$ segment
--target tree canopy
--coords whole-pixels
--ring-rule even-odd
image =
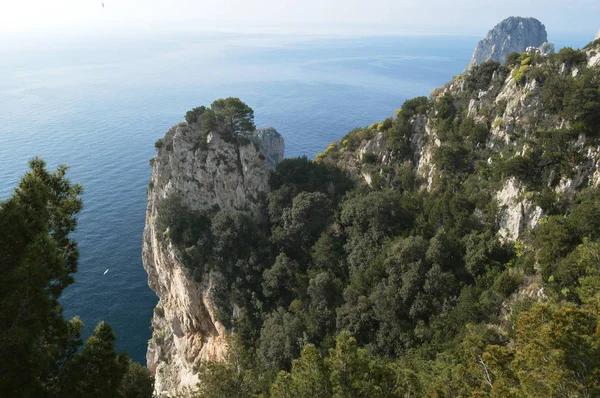
[[[130,385],[132,377],[144,392],[141,396],[150,396],[152,381],[146,369],[136,368],[135,374],[129,371],[135,367],[125,354],[116,354],[114,347],[115,337],[109,325],[101,322],[82,348],[81,331],[84,324],[76,317],[70,320],[64,320],[59,299],[64,289],[74,281],[72,275],[77,271],[78,257],[77,243],[70,236],[77,226],[76,216],[82,208],[82,187],[66,179],[67,166],[59,166],[55,172],[49,172],[43,160],[37,158],[30,161],[30,170],[21,180],[10,198],[0,203],[0,268],[2,275],[0,282],[0,375],[0,396],[68,397],[79,396],[136,396],[129,393],[132,388],[121,384],[127,374]]]
[[[232,97],[215,100],[209,107],[201,106],[188,111],[185,116],[187,123],[192,124],[200,124],[202,131],[206,134],[213,132],[218,133],[228,138],[228,137],[254,131],[256,128],[254,122],[254,111],[246,104],[238,98]]]

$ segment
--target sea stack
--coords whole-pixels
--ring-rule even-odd
[[[148,275],[149,285],[156,293],[159,299],[152,321],[152,339],[148,342],[147,364],[155,379],[155,397],[177,396],[187,388],[194,388],[198,381],[197,367],[200,360],[223,360],[226,356],[228,331],[219,315],[220,309],[214,298],[214,290],[220,288],[218,272],[194,273],[185,267],[181,250],[164,237],[168,234],[160,228],[159,208],[164,200],[175,197],[182,207],[194,211],[234,211],[252,208],[261,195],[268,193],[270,172],[283,157],[284,145],[283,138],[275,129],[269,128],[240,136],[228,137],[217,132],[206,133],[199,124],[183,122],[169,129],[164,138],[156,142],[157,154],[151,161],[152,173],[148,189],[148,203],[143,243],[143,262]]]
[[[471,61],[468,66],[468,69],[487,61],[492,60],[502,63],[505,61],[507,55],[512,52],[523,52],[529,47],[538,48],[542,54],[546,54],[554,52],[554,46],[547,42],[547,33],[544,25],[538,20],[534,18],[510,17],[497,24],[492,30],[490,30],[485,38],[479,42],[473,54]]]

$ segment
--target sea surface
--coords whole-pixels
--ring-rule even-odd
[[[0,40],[0,200],[7,198],[27,168],[27,161],[36,155],[44,158],[52,169],[62,163],[70,166],[69,179],[84,186],[84,208],[79,217],[79,226],[74,236],[79,243],[81,256],[75,284],[66,289],[61,300],[68,318],[78,314],[86,325],[84,333],[88,337],[97,321],[104,320],[111,324],[118,336],[117,348],[127,352],[136,360],[144,363],[151,316],[158,297],[149,288],[141,257],[147,186],[151,169],[148,162],[155,154],[154,143],[170,126],[182,121],[187,110],[223,97],[238,96],[254,109],[256,125],[262,127],[273,126],[285,137],[287,157],[306,155],[311,158],[355,127],[365,126],[390,116],[407,99],[429,93],[462,72],[478,39],[472,36],[380,37],[359,38],[195,33],[152,37],[46,39],[19,41]],[[572,38],[566,44],[577,46],[585,44],[585,38]]]

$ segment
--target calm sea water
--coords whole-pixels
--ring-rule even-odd
[[[182,120],[186,110],[222,97],[237,96],[254,108],[257,127],[274,126],[286,139],[286,156],[314,156],[354,127],[364,126],[392,115],[405,99],[429,93],[463,70],[477,41],[475,37],[433,37],[328,38],[218,34],[204,34],[131,39],[93,39],[62,41],[0,42],[0,199],[7,198],[27,168],[27,161],[34,156],[42,156],[52,168],[63,162],[70,166],[69,178],[84,185],[84,207],[75,236],[80,245],[81,257],[75,284],[65,291],[62,300],[67,318],[78,314],[86,324],[86,337],[100,319],[110,322],[118,336],[117,349],[126,351],[135,359],[144,363],[152,310],[158,298],[147,286],[147,276],[141,263],[141,246],[146,204],[146,189],[150,172],[148,161],[154,154],[154,142],[164,134],[168,127]]]

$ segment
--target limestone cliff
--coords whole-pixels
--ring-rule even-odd
[[[251,207],[260,194],[269,190],[269,169],[282,159],[284,149],[283,138],[272,128],[259,131],[251,137],[237,137],[227,140],[217,133],[203,134],[198,126],[183,122],[169,129],[164,138],[157,143],[157,154],[152,161],[152,173],[148,191],[148,203],[143,245],[143,262],[149,278],[149,285],[160,298],[152,322],[153,334],[148,346],[147,359],[148,366],[155,377],[155,396],[173,396],[186,387],[197,384],[196,367],[199,361],[209,359],[219,360],[223,359],[227,349],[225,338],[227,331],[216,315],[216,309],[210,295],[215,286],[214,273],[204,276],[199,283],[183,268],[178,251],[157,229],[157,207],[161,199],[177,194],[184,205],[193,210],[205,210],[217,207],[222,210],[241,209]]]
[[[517,157],[525,157],[534,150],[536,132],[541,130],[554,131],[568,130],[572,123],[560,114],[550,112],[543,104],[543,76],[532,74],[520,78],[519,71],[546,70],[576,81],[581,78],[581,68],[596,68],[600,63],[600,43],[595,42],[580,52],[585,58],[579,66],[559,61],[559,57],[544,56],[531,47],[523,58],[537,57],[537,66],[516,64],[511,70],[500,66],[488,76],[484,84],[478,87],[473,82],[482,77],[481,70],[462,75],[432,93],[428,108],[409,117],[409,129],[403,149],[398,149],[398,145],[389,141],[398,140],[393,129],[384,129],[382,122],[354,132],[328,147],[326,151],[317,157],[321,161],[332,162],[351,173],[358,180],[372,186],[390,186],[397,189],[403,171],[413,170],[422,182],[422,189],[432,189],[436,176],[443,172],[434,160],[434,153],[441,147],[450,145],[441,138],[436,105],[450,97],[463,120],[467,118],[485,127],[487,138],[476,146],[475,153],[486,154],[487,164],[492,164]],[[568,202],[578,190],[588,186],[600,186],[600,147],[597,140],[581,133],[565,143],[562,153],[572,153],[568,170],[560,172],[558,166],[552,166],[541,178],[541,186],[549,189],[556,204]],[[495,192],[493,199],[498,208],[499,238],[504,241],[514,241],[522,238],[524,233],[532,229],[547,213],[533,198],[535,189],[522,179],[508,176],[487,188]],[[600,131],[592,131],[589,135],[596,137]],[[398,115],[407,110],[401,109]]]
[[[285,144],[282,136],[273,128],[269,127],[270,128],[259,129],[249,138],[258,145],[260,150],[266,158],[267,164],[269,168],[274,169],[278,163],[282,161],[283,159],[285,148]]]
[[[490,30],[485,38],[478,43],[468,67],[478,65],[489,60],[494,60],[503,63],[509,53],[514,52],[523,52],[529,47],[539,48],[542,53],[545,54],[555,51],[553,45],[547,43],[547,34],[544,26],[541,22],[534,18],[509,17],[498,24],[491,30]]]
[[[544,106],[544,91],[550,76],[558,76],[579,88],[588,68],[597,68],[600,63],[600,43],[593,44],[569,56],[545,55],[535,43],[512,65],[505,66],[489,63],[475,67],[433,92],[429,98],[418,98],[398,111],[395,118],[350,133],[339,142],[332,143],[316,160],[334,163],[360,181],[374,188],[391,187],[401,192],[404,181],[414,179],[418,188],[432,192],[443,173],[454,173],[478,181],[472,186],[489,194],[484,205],[494,209],[497,238],[503,241],[519,241],[549,212],[543,201],[558,205],[567,202],[583,187],[600,185],[600,131],[589,131],[567,136],[552,156],[561,157],[559,162],[548,162],[533,185],[530,180],[535,171],[525,168],[515,175],[503,171],[507,162],[534,153],[541,157],[548,151],[539,142],[539,131],[545,131],[558,135],[571,129],[573,121],[565,114]],[[182,123],[171,128],[159,143],[149,186],[143,258],[150,285],[160,298],[153,319],[153,336],[148,348],[148,365],[156,377],[155,392],[157,396],[173,396],[184,387],[196,385],[197,362],[206,359],[223,359],[226,353],[226,329],[218,317],[212,294],[218,287],[218,275],[211,273],[203,276],[200,282],[188,275],[180,260],[180,254],[157,230],[157,207],[162,198],[177,194],[186,206],[194,210],[207,210],[216,207],[221,210],[244,209],[252,207],[262,193],[268,191],[269,172],[283,157],[284,141],[273,128],[259,130],[252,135],[227,140],[215,133],[204,135],[198,126]],[[480,169],[472,165],[467,171],[445,168],[440,161],[440,148],[447,149],[452,161],[461,163],[465,153],[478,159]],[[513,21],[499,30],[517,33],[500,47],[507,49],[516,41],[523,47],[529,21]],[[545,297],[542,289],[531,279],[522,290],[540,299]],[[460,129],[466,120],[472,121],[472,127],[466,133]],[[463,145],[471,145],[467,152],[453,151]],[[492,175],[496,165],[500,165],[499,177]],[[450,117],[443,116],[451,107],[455,113]],[[482,208],[474,208],[473,215],[483,214]],[[545,29],[539,38],[546,41]]]

